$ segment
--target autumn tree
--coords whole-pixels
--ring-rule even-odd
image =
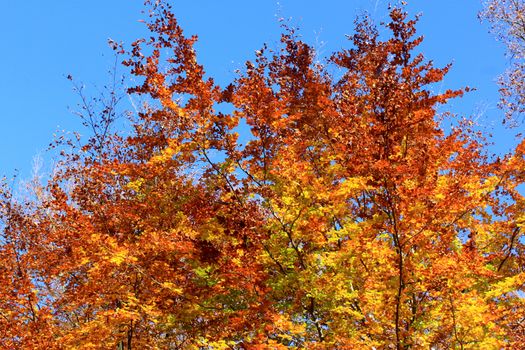
[[[391,9],[389,22],[379,29],[366,17],[356,22],[355,34],[349,37],[349,48],[335,53],[321,65],[313,48],[299,38],[294,29],[284,26],[279,48],[263,48],[231,84],[223,88],[206,76],[193,47],[197,37],[186,37],[166,2],[149,3],[151,37],[133,42],[128,53],[115,43],[114,48],[128,56],[123,62],[140,83],[128,91],[144,101],[141,111],[131,118],[132,135],[107,132],[97,134],[80,146],[66,139],[62,164],[32,200],[18,201],[5,186],[1,193],[1,223],[0,346],[10,349],[205,349],[353,348],[388,349],[485,349],[516,348],[523,345],[523,267],[522,210],[523,152],[492,160],[484,152],[486,141],[474,128],[471,120],[442,111],[447,100],[462,96],[462,90],[433,93],[433,86],[442,80],[450,67],[437,68],[416,51],[423,38],[416,36],[416,21],[399,8]],[[91,129],[105,131],[111,109],[102,108]],[[455,126],[447,132],[442,125],[452,119]],[[239,133],[248,134],[243,145]]]
[[[512,155],[509,156],[504,167],[504,176],[509,179],[503,183],[508,197],[502,211],[508,225],[512,227],[502,237],[500,244],[505,255],[497,267],[497,271],[506,277],[505,282],[519,286],[519,302],[508,309],[500,315],[509,326],[508,335],[515,339],[515,348],[525,348],[525,315],[522,302],[524,277],[523,278],[524,264],[523,257],[525,253],[524,247],[525,239],[522,233],[524,200],[522,188],[524,181],[523,165],[525,141],[520,133],[517,140],[517,145]],[[501,102],[500,107],[506,114],[506,121],[511,121],[511,127],[522,125],[522,117],[525,110],[525,90],[524,86],[525,70],[525,3],[521,0],[493,0],[485,2],[480,17],[490,23],[492,32],[506,47],[506,51],[509,61],[509,67],[500,79]],[[501,301],[506,303],[507,296]]]

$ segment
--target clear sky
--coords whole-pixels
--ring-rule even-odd
[[[144,24],[137,21],[143,18],[141,0],[82,1],[78,0],[0,0],[1,15],[0,28],[1,45],[0,64],[2,75],[0,82],[0,174],[11,175],[18,169],[22,178],[29,176],[33,158],[40,153],[48,164],[51,158],[45,151],[56,130],[83,131],[77,119],[67,108],[74,108],[78,100],[66,76],[70,74],[87,85],[89,93],[97,94],[95,85],[102,86],[107,80],[107,70],[112,65],[113,55],[107,44],[107,38],[128,43],[147,34]],[[374,0],[327,0],[323,1],[287,0],[242,1],[238,0],[188,0],[172,2],[176,14],[186,33],[199,35],[197,51],[206,71],[220,83],[227,83],[247,59],[252,59],[256,50],[265,42],[271,46],[279,40],[278,18],[291,18],[291,23],[300,27],[303,38],[318,48],[321,54],[328,56],[331,52],[349,46],[344,35],[353,33],[353,22],[357,14],[367,10],[376,21],[386,20],[388,1]],[[500,129],[502,114],[496,107],[498,96],[496,79],[505,69],[506,63],[502,46],[494,40],[477,18],[477,14],[481,7],[480,1],[445,0],[437,1],[411,0],[408,9],[411,15],[423,13],[417,30],[426,38],[421,47],[422,52],[439,66],[452,62],[454,67],[443,83],[443,89],[466,86],[477,87],[477,91],[449,105],[448,110],[462,114],[479,116],[481,123],[497,129],[495,141],[503,151],[513,138]]]

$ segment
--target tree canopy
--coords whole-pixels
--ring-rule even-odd
[[[28,200],[18,200],[5,183],[0,192],[0,347],[7,349],[416,349],[516,349],[525,347],[523,210],[525,201],[519,189],[525,179],[524,143],[508,156],[490,157],[486,151],[487,140],[474,128],[472,120],[444,112],[447,100],[459,97],[468,89],[435,93],[433,88],[446,74],[450,66],[436,67],[417,50],[423,39],[416,34],[416,22],[401,8],[392,8],[389,22],[383,25],[390,34],[384,39],[376,25],[366,17],[357,21],[347,49],[336,52],[320,64],[313,47],[302,41],[293,29],[284,25],[279,48],[263,47],[229,86],[218,86],[198,62],[194,44],[197,38],[185,36],[167,2],[148,2],[150,38],[135,41],[128,50],[113,42],[138,84],[127,91],[145,101],[138,112],[130,117],[131,133],[110,132],[115,115],[115,95],[99,112],[85,111],[84,120],[92,130],[91,139],[77,147],[76,140],[59,140],[63,158],[50,179],[33,187],[34,195]],[[452,118],[455,127],[444,128]]]

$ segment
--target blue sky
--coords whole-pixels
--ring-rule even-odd
[[[113,56],[107,44],[107,38],[128,43],[147,34],[144,24],[139,22],[143,17],[141,0],[84,1],[74,0],[43,1],[39,0],[1,0],[2,19],[0,25],[2,77],[0,81],[1,124],[0,131],[0,174],[11,175],[17,168],[22,178],[29,176],[35,155],[42,155],[45,163],[51,163],[52,156],[45,151],[57,130],[83,131],[77,119],[67,108],[74,108],[79,101],[66,77],[69,73],[88,87],[88,93],[96,94],[96,85],[101,86],[108,81],[107,71],[112,64]],[[348,46],[345,34],[352,34],[355,16],[367,10],[376,21],[386,20],[388,1],[370,0],[330,0],[322,1],[276,0],[254,1],[226,0],[172,1],[175,12],[186,33],[199,35],[197,51],[207,73],[221,83],[226,83],[235,77],[235,72],[265,42],[271,46],[277,43],[279,36],[278,18],[291,18],[291,23],[300,27],[303,38],[317,48],[322,56]],[[423,13],[417,31],[426,38],[420,50],[439,66],[452,62],[454,67],[439,88],[477,87],[477,91],[450,104],[447,109],[462,114],[476,116],[482,125],[496,129],[495,138],[499,151],[507,150],[512,141],[511,133],[501,129],[502,114],[496,107],[498,96],[496,80],[506,67],[503,47],[494,40],[477,18],[481,5],[479,1],[414,1],[407,7],[411,15]]]

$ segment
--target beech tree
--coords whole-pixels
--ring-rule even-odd
[[[72,141],[56,171],[31,200],[19,201],[4,186],[0,193],[2,233],[0,244],[0,347],[8,349],[220,349],[338,348],[401,349],[494,349],[523,347],[524,315],[523,207],[525,202],[518,189],[524,179],[523,146],[510,155],[493,159],[485,153],[486,140],[476,131],[471,120],[436,110],[465,91],[433,92],[432,87],[443,79],[450,67],[437,68],[415,51],[423,38],[416,36],[416,22],[400,8],[391,9],[386,40],[368,17],[358,20],[348,48],[335,53],[322,64],[317,62],[314,49],[300,39],[293,29],[284,26],[280,48],[263,47],[229,86],[221,87],[206,76],[193,47],[197,37],[186,37],[167,3],[149,3],[151,37],[133,42],[124,63],[140,83],[128,91],[145,101],[140,112],[133,116],[131,136],[108,132],[112,110],[105,107],[91,125],[95,135],[79,148]],[[455,127],[446,132],[442,125],[453,117]],[[243,145],[239,133],[250,133]]]

